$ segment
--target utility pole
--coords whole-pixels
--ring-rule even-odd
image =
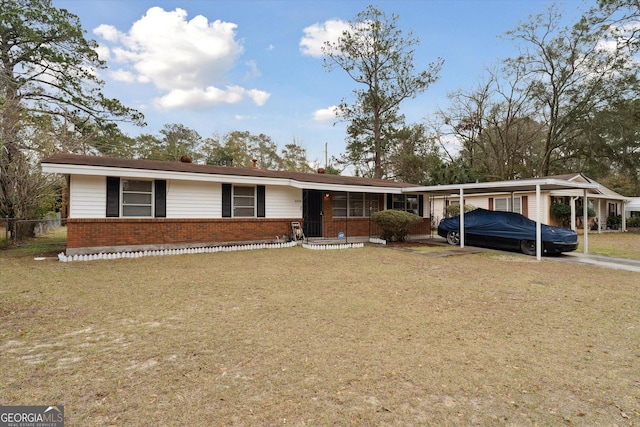
[[[328,144],[329,143],[325,142],[325,169],[329,168],[328,167]]]

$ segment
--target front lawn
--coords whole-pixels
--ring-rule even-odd
[[[334,251],[313,251],[297,248],[68,263],[0,255],[0,405],[64,404],[67,426],[196,425],[625,425],[640,423],[640,323],[639,274],[544,260],[506,252],[491,252],[434,258],[423,254],[380,247]]]
[[[588,254],[616,257],[635,259],[640,259],[640,233],[636,232],[628,232],[624,233],[620,232],[590,233],[588,236]],[[583,235],[579,235],[579,244],[578,251],[583,251]]]

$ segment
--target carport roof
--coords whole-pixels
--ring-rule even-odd
[[[590,190],[596,194],[601,194],[600,185],[596,183],[578,182],[557,178],[537,178],[537,179],[506,181],[458,184],[429,186],[416,187],[403,189],[403,192],[421,192],[440,195],[451,195],[458,194],[461,198],[465,195],[474,194],[501,193],[510,193],[520,191],[535,191],[538,198],[541,191],[578,189],[583,191],[585,198]],[[538,216],[536,219],[536,245],[537,259],[541,260],[542,250],[541,225],[538,209]],[[584,252],[588,254],[587,225],[587,221],[584,221],[584,240],[583,242]],[[464,230],[464,210],[460,217],[460,227]],[[464,246],[464,232],[460,232],[460,239],[461,246]]]
[[[446,195],[459,194],[461,190],[465,194],[506,193],[522,191],[535,191],[538,185],[541,191],[550,190],[564,190],[569,189],[592,190],[597,192],[600,188],[600,184],[577,182],[553,178],[540,178],[538,179],[488,182],[424,186],[404,188],[402,192],[421,192],[442,195]]]

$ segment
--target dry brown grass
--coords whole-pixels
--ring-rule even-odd
[[[495,252],[438,258],[421,253],[369,247],[342,251],[311,251],[300,248],[72,263],[0,256],[0,405],[64,404],[68,426],[241,425],[636,425],[640,420],[640,302],[638,298],[639,274],[549,261],[538,262],[529,257]]]
[[[617,257],[636,259],[640,259],[640,233],[636,231],[624,233],[618,232],[611,232],[599,234],[591,232],[588,236],[588,248],[590,254]],[[579,235],[579,242],[580,244],[578,250],[582,252],[583,246],[583,236]]]

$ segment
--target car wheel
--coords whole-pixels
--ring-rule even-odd
[[[460,236],[458,231],[449,231],[446,238],[447,242],[451,245],[459,245],[460,243]]]
[[[524,240],[526,241],[522,241],[520,246],[523,253],[527,255],[533,256],[537,255],[536,245],[536,241],[528,241]]]

